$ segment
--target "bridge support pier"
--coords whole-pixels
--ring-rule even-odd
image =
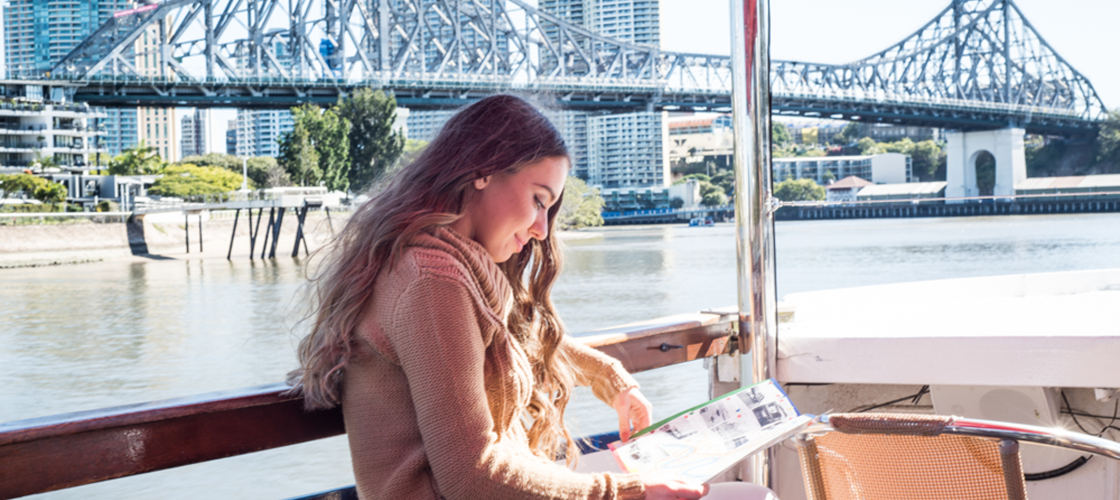
[[[997,130],[947,133],[948,144],[947,153],[946,191],[947,203],[962,203],[964,200],[951,200],[955,198],[978,196],[989,194],[995,196],[1013,196],[1015,192],[1015,185],[1026,178],[1024,139],[1024,128],[1007,128]],[[977,181],[977,167],[985,151],[995,159],[995,181],[991,193],[982,193]]]

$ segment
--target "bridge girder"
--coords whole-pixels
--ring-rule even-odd
[[[731,84],[730,60],[722,56],[674,53],[612,39],[565,22],[519,0],[170,0],[117,14],[53,68],[50,77],[82,84],[78,98],[105,105],[156,105],[284,107],[303,102],[328,103],[357,87],[370,86],[392,90],[400,102],[411,107],[452,107],[497,91],[549,94],[562,106],[585,109],[727,109]],[[1043,40],[1011,0],[956,0],[931,21],[900,42],[872,56],[844,65],[773,60],[771,67],[773,110],[778,113],[967,128],[1017,125],[1033,131],[1090,132],[1106,111],[1091,84]]]

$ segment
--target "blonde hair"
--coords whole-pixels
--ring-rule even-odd
[[[354,334],[362,314],[376,290],[373,285],[380,270],[391,268],[406,244],[419,233],[458,220],[467,188],[478,178],[498,173],[511,173],[528,164],[549,157],[570,157],[560,134],[540,112],[521,98],[498,94],[481,100],[457,112],[415,161],[398,171],[383,188],[358,208],[326,250],[324,261],[308,282],[312,305],[310,333],[299,342],[298,355],[301,367],[289,374],[290,393],[303,395],[306,409],[332,408],[341,402],[341,383],[350,354]],[[507,323],[510,332],[522,345],[533,367],[534,389],[527,411],[532,422],[528,427],[529,446],[535,453],[553,459],[561,449],[570,460],[577,456],[575,445],[562,421],[573,383],[570,364],[559,349],[564,330],[549,295],[562,263],[554,230],[560,199],[548,211],[548,235],[532,242],[500,266],[512,287],[514,304]]]

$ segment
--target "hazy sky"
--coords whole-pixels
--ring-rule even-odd
[[[828,63],[842,63],[862,58],[892,45],[918,29],[950,4],[949,0],[770,0],[771,18],[771,58],[776,59]],[[1070,64],[1088,78],[1109,109],[1120,108],[1120,7],[1120,0],[1013,0],[1026,18],[1049,44]],[[729,0],[661,0],[661,34],[663,50],[725,54],[729,54]]]
[[[842,63],[862,58],[890,46],[924,25],[949,4],[949,0],[770,0],[771,16],[771,57],[775,59],[830,63]],[[1110,109],[1120,108],[1120,15],[1120,0],[1014,0],[1027,19],[1050,45],[1077,70],[1087,77]],[[729,54],[729,0],[661,0],[661,36],[663,50],[722,54]],[[225,122],[235,116],[232,110],[214,110],[210,128],[211,150],[223,151]]]

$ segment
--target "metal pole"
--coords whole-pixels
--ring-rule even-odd
[[[770,210],[771,190],[770,153],[769,36],[768,0],[732,0],[732,100],[734,131],[735,209],[740,345],[752,352],[750,385],[770,378],[773,355],[772,336],[776,335],[776,313],[773,240],[774,228]],[[752,456],[747,465],[748,480],[769,487],[772,483],[771,470],[772,452],[768,451]]]
[[[190,254],[189,235],[189,214],[184,210],[184,223],[185,239],[186,253]]]

